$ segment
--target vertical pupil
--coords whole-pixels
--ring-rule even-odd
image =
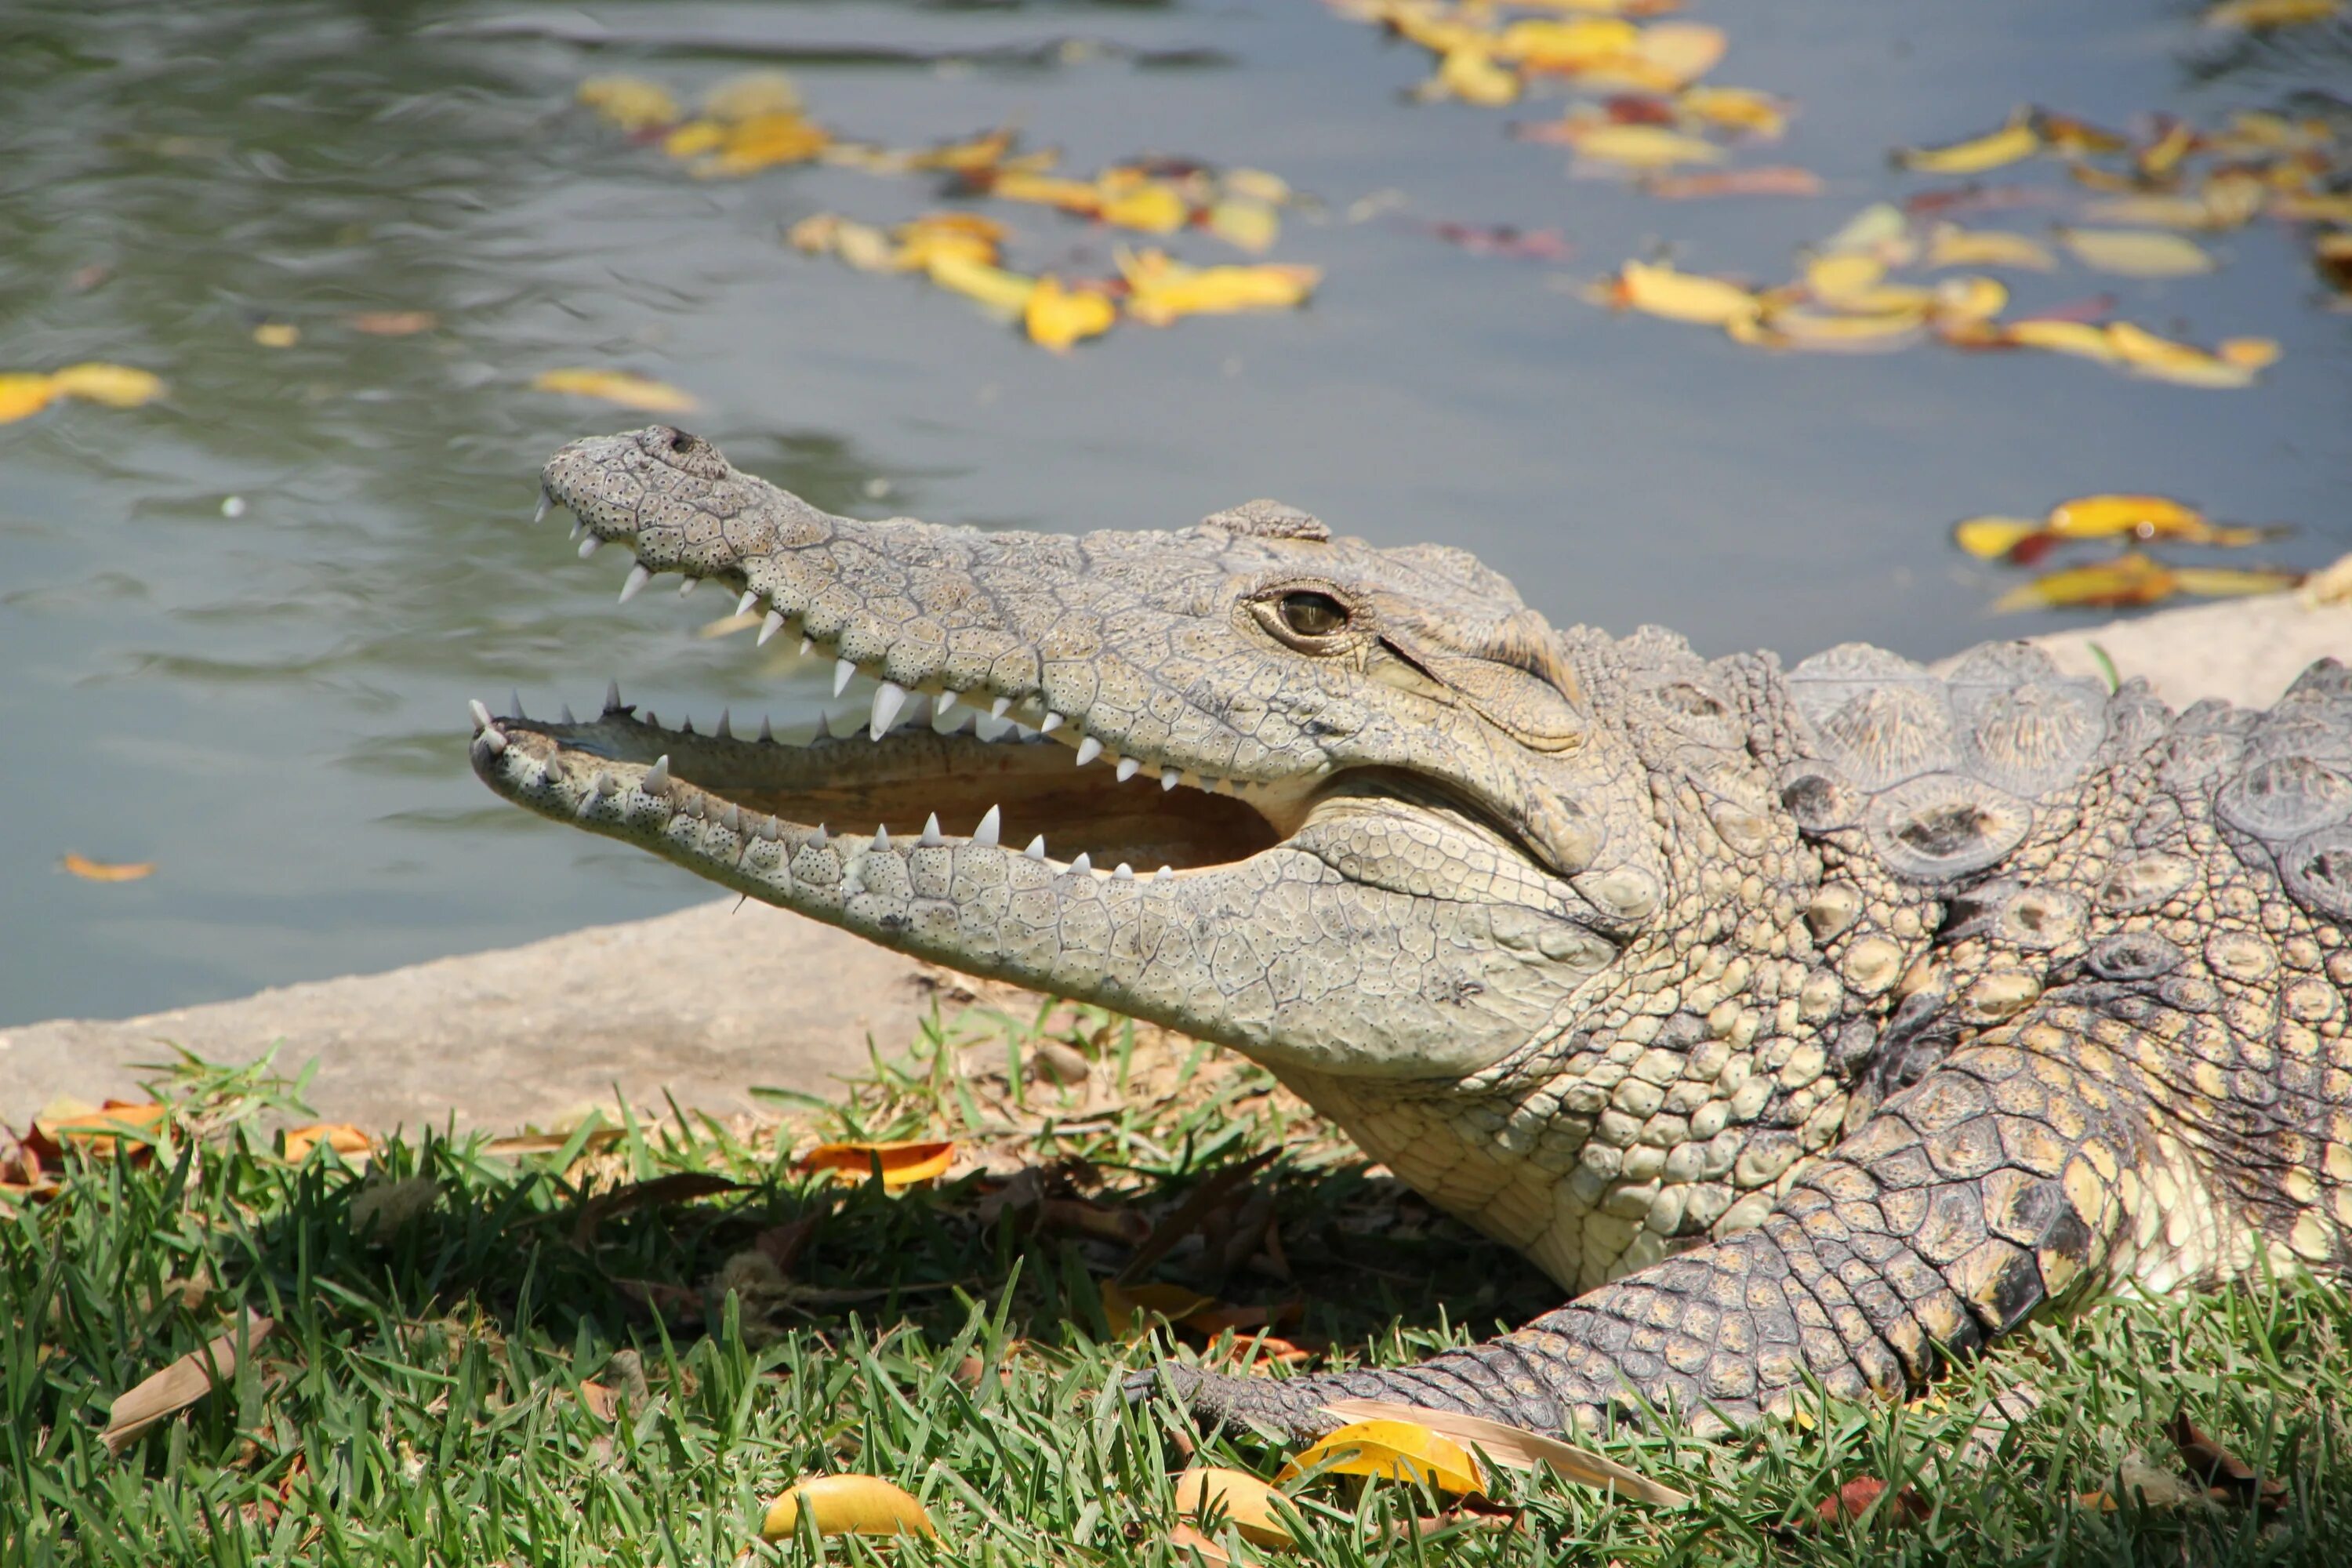
[[[1281,605],[1285,623],[1299,635],[1312,637],[1328,635],[1343,626],[1348,616],[1344,608],[1328,595],[1308,592],[1286,595]]]

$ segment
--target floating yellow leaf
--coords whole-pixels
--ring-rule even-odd
[[[1707,73],[1719,62],[1728,44],[1726,33],[1719,27],[1701,23],[1661,23],[1643,27],[1633,53],[1636,68],[1626,73],[1653,90],[1668,91],[1679,89]]]
[[[1518,74],[1497,62],[1486,48],[1471,44],[1448,50],[1443,55],[1437,73],[1425,90],[1430,97],[1452,97],[1472,104],[1493,107],[1516,101],[1521,87]]]
[[[901,226],[894,234],[898,247],[891,264],[899,270],[928,270],[933,262],[942,257],[955,257],[992,266],[1007,232],[1002,224],[978,214],[957,212],[929,213]],[[834,247],[840,249],[841,235],[836,230]]]
[[[1268,250],[1279,236],[1280,218],[1276,208],[1259,200],[1227,197],[1211,205],[1204,220],[1209,230],[1235,247],[1255,254]]]
[[[2004,330],[2004,341],[2017,346],[2036,348],[2105,362],[2113,362],[2118,355],[2105,326],[2072,321],[2027,319],[2012,322]]]
[[[2231,597],[2280,592],[2297,586],[2304,579],[2301,574],[2273,569],[2241,569],[2183,566],[2172,569],[2178,591],[2200,597]]]
[[[1049,275],[1039,279],[1024,302],[1024,327],[1031,340],[1053,351],[1065,352],[1074,342],[1106,332],[1116,320],[1117,310],[1111,300],[1100,292],[1066,290],[1056,279]]]
[[[2210,210],[2203,201],[2193,196],[2158,195],[2133,195],[2089,204],[2084,215],[2096,222],[2156,226],[2181,229],[2204,229],[2212,226]]]
[[[1946,280],[1936,287],[1931,310],[1940,328],[1948,328],[1956,324],[1986,322],[2008,305],[2009,290],[1997,280],[1980,275]]]
[[[1475,1446],[1496,1464],[1519,1469],[1547,1468],[1574,1482],[1600,1489],[1614,1489],[1622,1495],[1657,1506],[1684,1507],[1693,1500],[1689,1495],[1651,1479],[1608,1456],[1549,1436],[1482,1417],[1388,1401],[1346,1397],[1325,1405],[1323,1410],[1348,1420],[1390,1419],[1413,1423],[1465,1445]]]
[[[2270,207],[2272,216],[2292,222],[2352,224],[2352,193],[2283,195],[2273,199]]]
[[[0,374],[0,425],[25,418],[47,407],[58,395],[54,378],[46,374],[8,373]]]
[[[1164,325],[1184,315],[1291,308],[1302,303],[1320,282],[1321,271],[1315,267],[1268,264],[1195,268],[1175,261],[1159,250],[1119,254],[1118,266],[1131,290],[1125,310],[1130,318],[1150,325]]]
[[[1715,163],[1724,159],[1723,150],[1705,139],[1658,126],[1625,124],[1596,119],[1567,121],[1561,128],[1564,138],[1580,156],[1640,170],[1663,169],[1684,163]]]
[[[1276,1480],[1289,1480],[1319,1467],[1322,1472],[1370,1476],[1414,1481],[1453,1492],[1484,1495],[1483,1479],[1475,1462],[1459,1444],[1418,1423],[1391,1418],[1353,1422],[1323,1436],[1282,1467]]]
[[[2331,19],[2341,13],[2344,0],[2223,0],[2204,13],[2200,19],[2206,26],[2252,29],[2300,25]]]
[[[1681,114],[1726,129],[1768,140],[1780,138],[1787,127],[1787,107],[1785,101],[1771,95],[1751,89],[1712,87],[1693,87],[1678,96],[1675,106]]]
[[[1612,58],[1633,54],[1639,46],[1643,31],[1629,22],[1609,17],[1585,16],[1564,20],[1521,20],[1506,26],[1494,45],[1494,54],[1542,71],[1576,72]]]
[[[2189,345],[2165,339],[2128,322],[2117,321],[2107,326],[2106,335],[2116,360],[2140,374],[2181,384],[2218,388],[2252,386],[2260,365],[2242,362],[2256,355],[2250,346],[2263,340],[2244,340],[2237,359],[2226,359]]]
[[[796,1163],[801,1171],[837,1171],[856,1179],[869,1177],[878,1162],[885,1188],[896,1188],[938,1177],[952,1164],[956,1147],[950,1140],[910,1140],[889,1142],[821,1143]]]
[[[820,1536],[840,1534],[936,1536],[936,1530],[926,1510],[913,1496],[893,1483],[874,1476],[851,1474],[813,1477],[798,1481],[768,1508],[761,1527],[762,1538],[771,1542],[793,1539],[804,1513]]]
[[[1288,204],[1292,195],[1288,182],[1271,172],[1244,167],[1227,169],[1221,177],[1221,184],[1226,195],[1262,203],[1277,207]]]
[[[1192,208],[1181,192],[1164,182],[1148,181],[1114,193],[1107,188],[1095,211],[1101,220],[1115,226],[1157,234],[1172,233],[1187,225]]]
[[[2130,144],[2126,137],[2087,121],[2062,114],[2043,111],[2036,119],[2045,147],[2068,157],[2111,154],[2126,151]]]
[[[289,322],[266,321],[256,325],[251,334],[254,342],[260,346],[275,349],[294,347],[299,341],[300,335],[299,328]]]
[[[101,882],[121,882],[142,879],[152,875],[156,868],[152,862],[125,863],[107,863],[92,860],[76,852],[68,852],[60,858],[60,868],[69,874],[82,879]]]
[[[1719,326],[1757,316],[1762,303],[1751,290],[1727,280],[1682,272],[1669,266],[1628,261],[1606,288],[1604,301],[1618,309],[1629,309],[1675,321]]]
[[[814,254],[832,253],[858,271],[876,272],[897,270],[898,251],[887,236],[874,226],[830,214],[815,214],[798,222],[787,233],[786,241],[796,248]]]
[[[533,377],[532,386],[541,391],[592,397],[625,407],[654,413],[690,413],[699,406],[691,395],[665,383],[623,372],[589,368],[569,367],[543,371]]]
[[[1854,296],[1874,288],[1885,278],[1885,265],[1874,257],[1862,251],[1834,251],[1813,258],[1805,268],[1805,286],[1816,300],[1833,304],[1842,298]]]
[[[677,125],[664,135],[661,144],[663,151],[671,158],[682,160],[693,158],[715,152],[725,144],[728,137],[728,127],[715,120],[695,120]]]
[[[1040,174],[1006,173],[995,176],[988,182],[989,194],[1006,200],[1045,204],[1078,213],[1092,214],[1099,207],[1102,194],[1095,182]]]
[[[701,112],[709,119],[729,122],[742,121],[767,115],[798,115],[803,107],[796,84],[782,70],[761,69],[738,74],[713,85],[704,95]]]
[[[1945,224],[1937,226],[1929,234],[1926,264],[1932,268],[1962,267],[2010,267],[2033,270],[2051,270],[2057,263],[2049,248],[2027,236],[1999,230],[1968,230],[1954,225]]]
[[[2156,139],[2137,153],[2135,162],[2143,176],[2152,182],[2163,180],[2169,176],[2198,145],[2199,138],[2195,127],[2184,121],[2166,118],[2162,131]]]
[[[2154,495],[2102,493],[2062,502],[2051,511],[2045,525],[2057,536],[2072,539],[2098,538],[2129,533],[2145,539],[2161,536],[2189,537],[2205,527],[2207,521],[2200,510],[2169,498]]]
[[[1901,207],[1882,201],[1865,207],[1816,247],[1821,253],[1867,252],[1889,266],[1902,263],[1910,258],[1912,245],[1909,219]]]
[[[924,268],[932,283],[974,300],[994,311],[1008,316],[1024,312],[1036,285],[1034,279],[1011,272],[955,251],[943,249],[931,256]]]
[[[101,362],[91,362],[69,365],[49,377],[57,395],[92,401],[118,408],[137,407],[163,395],[166,388],[162,377],[142,369]]]
[[[1193,1467],[1178,1475],[1174,1483],[1175,1502],[1180,1515],[1207,1527],[1221,1519],[1231,1522],[1241,1537],[1258,1545],[1279,1546],[1292,1544],[1294,1538],[1276,1506],[1281,1494],[1255,1476],[1235,1468],[1221,1467]]]
[[[1914,172],[1947,174],[1967,174],[1985,172],[2030,157],[2041,149],[2041,140],[2029,117],[2019,115],[1995,132],[1941,147],[1902,150],[1895,155],[1899,164]]]
[[[1993,560],[2006,555],[2025,541],[2043,534],[2042,523],[2035,520],[1999,516],[1983,516],[1966,520],[1954,526],[1955,542],[1968,553],[1981,560]]]
[[[576,93],[578,100],[623,131],[636,132],[674,123],[680,116],[676,101],[666,86],[643,79],[620,74],[590,78],[580,84]]]
[[[2200,245],[2179,235],[2157,229],[2105,229],[2063,228],[2057,232],[2061,241],[2077,260],[2096,269],[2124,276],[2155,278],[2187,276],[2213,270],[2215,261]]]
[[[698,176],[734,176],[751,174],[772,166],[805,162],[819,156],[832,142],[829,132],[795,113],[760,113],[730,125],[717,150],[696,163],[692,171]]]
[[[2173,571],[2143,553],[2131,552],[2111,562],[2053,572],[2010,591],[1996,600],[1991,607],[1998,614],[2044,608],[2096,607],[2114,608],[2154,604],[2178,592],[2179,581]]]
[[[1926,323],[1927,312],[1923,307],[1866,313],[1830,313],[1797,309],[1779,309],[1753,321],[1734,321],[1726,326],[1735,340],[1759,346],[1830,353],[1888,352],[1911,345],[1920,337]]]

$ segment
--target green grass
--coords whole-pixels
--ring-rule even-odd
[[[758,1542],[764,1503],[799,1475],[848,1469],[888,1476],[923,1500],[940,1530],[936,1542],[826,1540],[831,1562],[1173,1564],[1171,1476],[1193,1457],[1273,1475],[1281,1451],[1244,1437],[1201,1440],[1165,1410],[1128,1410],[1116,1395],[1120,1373],[1171,1350],[1166,1334],[1131,1341],[1105,1322],[1096,1283],[1131,1260],[1133,1229],[1171,1216],[1216,1172],[1276,1150],[1147,1272],[1242,1302],[1303,1300],[1304,1318],[1279,1331],[1340,1362],[1408,1360],[1553,1304],[1548,1286],[1509,1254],[1430,1213],[1247,1066],[1098,1015],[1064,1013],[1052,1022],[1099,1064],[1093,1098],[1025,1079],[1045,1020],[969,1014],[827,1108],[797,1107],[773,1126],[676,1116],[536,1156],[496,1154],[479,1138],[391,1143],[362,1175],[323,1152],[289,1166],[257,1129],[285,1120],[291,1084],[191,1063],[168,1086],[177,1116],[144,1159],[70,1158],[55,1197],[0,1213],[0,1563],[698,1563],[808,1559],[811,1543]],[[1501,1482],[1517,1529],[1461,1516],[1418,1532],[1439,1501],[1401,1483],[1326,1483],[1302,1490],[1303,1562],[1337,1564],[1612,1563],[2341,1563],[2352,1552],[2346,1298],[2297,1280],[2195,1300],[2106,1305],[2030,1333],[1908,1409],[1838,1406],[1719,1443],[1654,1430],[1608,1438],[1618,1457],[1699,1500],[1668,1512],[1548,1479]],[[278,1328],[228,1383],[110,1458],[99,1437],[113,1397],[244,1314],[268,1314]],[[2178,1408],[2288,1490],[2275,1509],[2146,1504],[2118,1477],[2126,1463],[2178,1470],[2161,1426]],[[951,1131],[981,1170],[901,1193],[795,1174],[791,1158],[820,1135],[878,1137]],[[1811,1526],[1812,1510],[1843,1482],[1865,1474],[1915,1486],[1934,1506],[1924,1524]],[[582,1223],[589,1194],[676,1171],[719,1172],[741,1186],[692,1201],[606,1206]],[[421,1176],[438,1184],[431,1206],[381,1232],[352,1214],[387,1182]],[[2023,1381],[2042,1402],[1985,1452],[1964,1442],[1993,1389]],[[631,1394],[610,1419],[582,1396],[585,1380]],[[1073,1227],[1078,1202],[1107,1229],[1132,1209],[1126,1239]],[[1258,1226],[1269,1221],[1293,1279],[1273,1276]],[[2129,1500],[2111,1512],[2075,1500],[2098,1490]]]

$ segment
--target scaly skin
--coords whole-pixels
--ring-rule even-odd
[[[1767,655],[1702,661],[1669,634],[1556,631],[1457,550],[1376,550],[1264,501],[1170,532],[1044,536],[836,519],[730,467],[707,441],[663,427],[567,447],[543,481],[595,539],[630,543],[643,570],[718,578],[791,634],[881,679],[870,736],[794,747],[664,729],[615,704],[592,724],[476,720],[475,767],[499,793],[541,814],[639,844],[731,888],[954,967],[1119,1009],[1237,1048],[1264,1063],[1433,1201],[1525,1251],[1578,1299],[1513,1334],[1410,1368],[1289,1380],[1223,1378],[1169,1364],[1141,1379],[1205,1415],[1308,1433],[1340,1394],[1401,1397],[1556,1430],[1631,1400],[1733,1424],[1789,1405],[1810,1377],[1842,1394],[1895,1393],[2053,1304],[2118,1282],[2210,1284],[2265,1262],[2345,1272],[2352,1213],[2352,675],[2326,660],[2266,715],[2204,704],[2176,718],[2136,683],[2111,696],[2019,645],[1988,645],[1944,679],[1878,649],[1844,646],[1785,672]],[[913,690],[953,695],[1036,726],[1001,739],[900,730]],[[827,819],[882,822],[872,836],[827,833]]]

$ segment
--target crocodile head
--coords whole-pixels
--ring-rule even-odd
[[[1500,577],[1451,547],[1372,548],[1274,502],[1253,502],[1176,531],[1045,535],[837,518],[733,467],[707,439],[659,426],[572,443],[546,465],[544,490],[594,538],[634,550],[633,588],[655,572],[718,579],[804,650],[878,679],[870,722],[859,734],[800,744],[657,727],[615,704],[592,723],[478,719],[471,760],[495,791],[541,815],[639,845],[725,886],[946,965],[1114,1008],[1231,1046],[1276,1068],[1351,1078],[1460,1078],[1558,1028],[1576,990],[1603,970],[1655,904],[1656,848],[1623,784],[1626,759],[1591,719],[1556,637]],[[972,710],[961,727],[906,723],[920,692]]]

